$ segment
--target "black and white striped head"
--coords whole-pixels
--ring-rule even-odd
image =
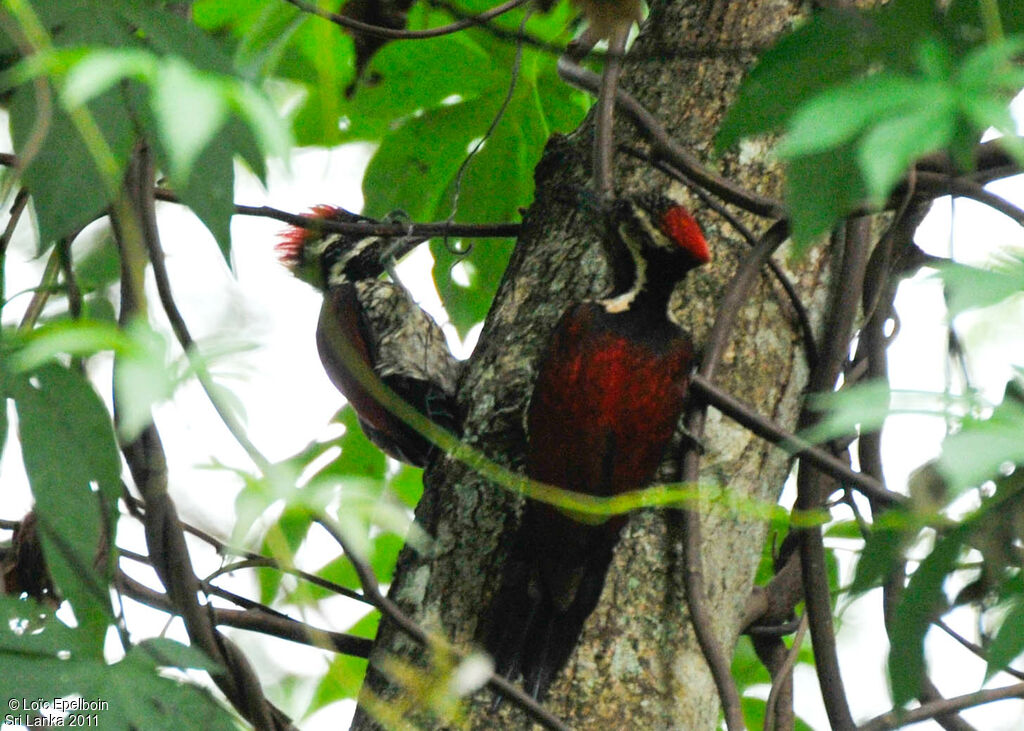
[[[619,198],[612,206],[610,224],[621,241],[645,259],[657,259],[686,270],[708,263],[711,259],[709,248],[698,222],[684,206],[662,195],[655,194]]]
[[[378,278],[385,269],[386,249],[391,242],[391,238],[357,233],[348,234],[294,226],[282,233],[281,240],[276,247],[281,262],[290,269],[296,277],[320,289],[325,289],[329,285]],[[330,205],[318,205],[313,207],[309,215],[312,219],[342,223],[375,222],[371,219]]]

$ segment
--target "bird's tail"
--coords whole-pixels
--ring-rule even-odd
[[[527,691],[538,700],[543,699],[555,677],[568,661],[576,645],[585,622],[599,600],[608,566],[624,520],[617,518],[600,525],[583,525],[545,504],[529,502],[507,562],[502,584],[490,607],[481,638],[486,649],[494,658],[497,673],[514,681],[521,673]]]

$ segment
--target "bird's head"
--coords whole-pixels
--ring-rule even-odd
[[[309,227],[292,226],[282,233],[280,242],[276,246],[280,261],[291,270],[296,277],[320,289],[325,289],[327,285],[378,277],[383,271],[385,266],[382,262],[389,239],[370,235],[338,233],[319,229],[314,225]],[[315,225],[319,221],[348,223],[366,222],[373,223],[372,219],[329,205],[317,205],[307,214]]]
[[[650,194],[620,198],[611,207],[611,224],[621,240],[629,247],[648,260],[655,260],[685,271],[710,262],[711,256],[707,242],[697,221],[684,206],[660,194]]]

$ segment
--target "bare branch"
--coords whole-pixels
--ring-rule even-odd
[[[639,131],[652,145],[652,157],[662,157],[670,162],[697,183],[726,201],[760,216],[777,219],[785,216],[785,208],[782,202],[745,190],[730,180],[721,176],[707,168],[691,153],[687,151],[672,138],[657,119],[634,98],[620,87],[616,92],[616,104],[634,123]],[[558,61],[558,71],[561,78],[572,85],[595,94],[600,90],[600,77],[563,57]]]
[[[410,31],[368,24],[344,15],[324,10],[304,0],[283,0],[304,12],[329,21],[348,30],[375,37],[396,40],[409,40],[433,38],[454,33],[470,27],[481,25],[500,15],[525,4],[529,0],[509,0],[485,12],[436,28]]]
[[[512,238],[517,236],[521,226],[517,223],[492,223],[476,224],[448,222],[406,223],[369,221],[361,222],[342,222],[308,215],[294,214],[268,206],[250,206],[235,204],[235,214],[275,219],[294,226],[317,231],[366,236],[429,238],[444,236],[455,238]],[[181,203],[180,198],[172,191],[158,187],[154,192],[156,199],[167,202]]]
[[[897,729],[913,723],[934,718],[938,716],[1002,700],[1016,698],[1024,698],[1024,683],[999,688],[982,690],[947,699],[923,704],[917,708],[909,710],[898,709],[879,716],[858,727],[858,731],[884,731],[890,729]]]
[[[685,510],[684,515],[684,577],[690,615],[698,642],[707,661],[718,690],[729,730],[741,729],[745,726],[738,692],[728,659],[711,631],[711,621],[705,609],[706,602],[702,567],[700,558],[701,530],[699,514],[692,510]],[[721,299],[714,325],[705,345],[704,355],[697,373],[709,382],[713,377],[736,320],[740,304],[746,299],[763,263],[786,238],[789,229],[783,224],[775,224],[765,235],[760,243],[743,259],[737,272],[729,283]],[[706,414],[705,407],[691,409],[685,418],[686,428],[692,439],[699,440],[703,434]],[[699,477],[699,452],[691,447],[683,456],[682,479],[686,482],[696,482]]]
[[[371,567],[354,551],[338,526],[327,515],[321,514],[315,518],[338,543],[352,564],[368,599],[389,619],[408,635],[423,645],[436,644],[440,639],[429,635],[394,603],[380,591],[379,585]],[[546,727],[558,731],[569,731],[569,727],[554,716],[533,698],[502,676],[492,673],[487,682],[489,687],[520,707],[536,721]],[[447,647],[449,651],[457,655],[453,648]]]
[[[357,657],[368,658],[373,640],[342,633],[319,629],[272,611],[258,611],[251,609],[243,611],[215,608],[211,611],[213,624],[243,629]],[[178,610],[167,595],[151,589],[120,571],[116,580],[118,589],[126,596],[146,605],[171,614],[177,614]]]

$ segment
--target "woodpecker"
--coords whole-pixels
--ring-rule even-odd
[[[650,484],[683,410],[694,351],[690,338],[668,313],[668,300],[676,284],[691,270],[710,261],[709,249],[698,223],[684,207],[660,196],[622,198],[612,204],[607,221],[607,245],[613,277],[612,293],[603,300],[582,302],[569,308],[558,321],[541,362],[527,413],[526,473],[531,478],[583,494],[608,497]],[[482,625],[482,643],[495,660],[497,672],[513,680],[521,673],[528,691],[540,701],[575,647],[585,621],[598,602],[612,553],[627,518],[619,515],[602,522],[583,522],[545,503],[528,501],[512,545],[501,586]]]
[[[389,456],[418,467],[425,467],[435,451],[434,445],[381,405],[358,381],[340,346],[347,340],[365,365],[398,395],[437,424],[453,432],[460,432],[454,396],[460,365],[449,350],[440,328],[412,299],[400,284],[382,279],[387,262],[407,254],[419,241],[405,239],[395,243],[388,237],[338,234],[294,227],[286,231],[277,247],[282,262],[299,278],[323,291],[324,297],[316,333],[318,351],[326,374],[355,410],[366,437]],[[335,207],[323,205],[314,207],[310,215],[324,220],[342,222],[375,222],[368,218]]]

